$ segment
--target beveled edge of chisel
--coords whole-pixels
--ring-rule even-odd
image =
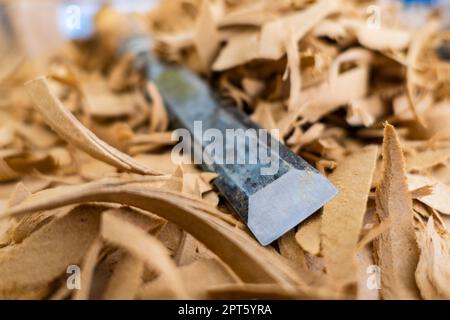
[[[314,170],[301,170],[293,169],[288,172],[276,180],[249,197],[248,217],[248,226],[260,243],[265,246],[269,244],[293,228],[312,214],[319,209],[336,195],[338,191],[328,180],[325,176]]]

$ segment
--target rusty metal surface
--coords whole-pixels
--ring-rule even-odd
[[[267,245],[308,217],[333,197],[337,192],[334,186],[313,167],[274,138],[269,135],[269,139],[264,139],[259,132],[260,128],[249,119],[246,114],[240,112],[235,108],[225,106],[221,104],[207,83],[185,67],[163,63],[150,53],[150,41],[146,38],[137,37],[125,43],[123,50],[134,52],[137,58],[136,63],[138,68],[144,68],[148,77],[156,84],[166,104],[173,125],[187,129],[193,136],[194,153],[198,158],[200,153],[208,158],[210,163],[203,161],[201,165],[203,169],[218,173],[219,177],[214,180],[214,184],[244,221],[261,244]],[[255,145],[262,154],[269,155],[271,165],[278,168],[273,174],[261,174],[263,168],[267,168],[267,164],[261,163],[260,159],[255,163],[223,163],[219,160],[220,155],[208,153],[207,145],[200,133],[196,132],[195,121],[201,121],[203,132],[208,129],[218,129],[225,137],[227,128],[242,132],[240,138],[232,148],[245,149],[245,154],[256,152]],[[255,129],[258,135],[243,134],[248,129]],[[231,152],[224,145],[223,153]]]

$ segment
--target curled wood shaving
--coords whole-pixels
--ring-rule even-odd
[[[202,0],[202,3],[200,7],[200,11],[196,20],[196,24],[194,34],[194,41],[195,47],[199,55],[201,60],[204,64],[204,71],[208,71],[210,65],[214,58],[218,48],[220,40],[216,23],[212,10],[210,0]]]
[[[361,24],[359,29],[357,33],[357,37],[359,42],[364,46],[371,49],[380,51],[387,50],[403,50],[408,47],[409,43],[411,39],[411,34],[406,30],[387,28],[373,28],[369,27],[365,24]]]
[[[383,145],[383,176],[376,190],[376,196],[377,214],[381,222],[387,219],[391,221],[390,228],[375,240],[375,250],[376,260],[381,270],[381,294],[384,299],[418,299],[418,291],[415,283],[414,274],[417,264],[419,254],[414,231],[412,201],[407,185],[406,173],[404,159],[397,135],[393,126],[385,124]]]
[[[368,90],[368,66],[361,66],[339,75],[335,73],[331,76],[331,82],[325,82],[319,86],[308,89],[303,92],[302,96],[308,103],[300,108],[300,115],[310,122],[315,122],[322,117],[330,113],[338,108],[366,95]],[[338,70],[338,63],[333,70]]]
[[[276,19],[267,23],[262,27],[261,31],[259,47],[259,53],[258,58],[273,59],[279,59],[285,52],[283,42],[284,44],[285,30],[293,30],[293,40],[297,42],[318,23],[337,10],[340,4],[340,1],[332,0],[321,0],[302,11],[297,13]]]
[[[444,214],[450,215],[450,186],[426,177],[419,175],[408,175],[408,186],[410,191],[417,190],[428,186],[431,192],[424,194],[414,195],[420,201]]]
[[[16,180],[20,175],[8,165],[7,161],[5,161],[2,157],[2,153],[6,155],[8,155],[9,154],[4,152],[0,152],[0,182],[5,182],[13,180]]]
[[[152,212],[175,223],[190,233],[230,266],[243,281],[268,283],[277,282],[288,286],[301,282],[284,263],[275,256],[259,246],[245,233],[210,215],[211,209],[195,200],[178,193],[151,187],[147,187],[119,182],[99,182],[76,186],[60,187],[54,190],[48,190],[35,194],[19,205],[5,210],[3,217],[41,210],[46,210],[74,203],[80,203],[94,201],[119,203],[136,207]]]
[[[43,78],[39,78],[26,83],[27,90],[34,102],[37,109],[45,119],[50,126],[64,139],[96,158],[123,170],[144,174],[158,174],[150,170],[137,163],[131,158],[110,146],[101,140],[79,122],[71,113],[67,111],[59,100],[50,91],[47,81]]]
[[[221,51],[212,68],[216,72],[234,67],[255,59],[280,59],[286,53],[285,48],[285,30],[293,30],[293,41],[297,42],[302,38],[318,23],[329,15],[336,11],[339,6],[340,1],[332,0],[322,0],[304,10],[297,13],[276,19],[268,22],[262,26],[260,33],[254,32],[243,33],[230,39],[225,48]]]
[[[432,216],[428,221],[426,227],[421,229],[419,232],[423,233],[419,238],[419,244],[421,252],[419,261],[415,275],[421,295],[426,299],[450,299],[450,283],[449,279],[450,269],[450,235],[447,231],[439,232],[436,228]]]
[[[166,275],[171,288],[176,298],[186,298],[187,294],[181,281],[180,276],[173,261],[169,258],[169,253],[166,248],[155,238],[145,233],[145,232],[120,218],[108,213],[104,213],[102,219],[102,228],[101,235],[107,240],[125,248],[145,262],[150,268],[154,268],[158,273]]]
[[[419,63],[419,57],[423,49],[428,38],[432,36],[436,31],[439,25],[436,20],[430,20],[424,28],[422,28],[418,31],[413,39],[408,51],[407,61],[408,61],[406,80],[407,97],[410,105],[411,110],[416,120],[421,124],[423,124],[422,118],[419,114],[416,107],[416,99],[415,84],[416,80],[415,71],[416,68],[420,68]]]

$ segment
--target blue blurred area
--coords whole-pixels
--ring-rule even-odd
[[[78,40],[85,39],[92,35],[94,28],[94,19],[95,15],[101,6],[101,3],[94,1],[85,1],[81,2],[63,2],[58,9],[58,18],[59,30],[65,39]]]
[[[147,11],[155,7],[159,0],[76,0],[65,0],[61,2],[58,11],[58,18],[59,30],[64,38],[74,40],[82,40],[90,37],[94,31],[94,21],[95,15],[101,7],[103,5],[109,5],[118,10],[125,13],[136,12],[142,12]]]
[[[400,15],[401,20],[408,25],[414,27],[419,28],[426,23],[428,17],[435,9],[439,9],[442,13],[441,18],[441,24],[443,28],[450,28],[450,0],[403,0],[403,9]]]
[[[436,0],[403,0],[403,2],[406,6],[415,5],[422,5],[433,6],[438,4],[438,1]]]

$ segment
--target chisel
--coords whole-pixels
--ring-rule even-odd
[[[163,99],[171,120],[172,126],[185,128],[192,136],[192,146],[194,150],[194,157],[201,159],[200,164],[204,170],[216,172],[219,176],[212,182],[246,224],[259,242],[263,245],[269,244],[293,228],[320,208],[337,193],[336,188],[318,171],[272,136],[253,123],[246,114],[233,107],[228,106],[221,101],[205,81],[185,67],[163,62],[152,53],[152,42],[148,36],[137,35],[127,39],[120,48],[120,54],[130,53],[134,55],[136,68],[145,72],[145,76],[156,85]],[[222,152],[210,151],[202,133],[212,129],[216,136],[228,138],[233,132],[236,139],[231,144],[225,141]],[[233,163],[222,160],[230,152],[240,153]],[[252,154],[259,156],[250,161]]]

